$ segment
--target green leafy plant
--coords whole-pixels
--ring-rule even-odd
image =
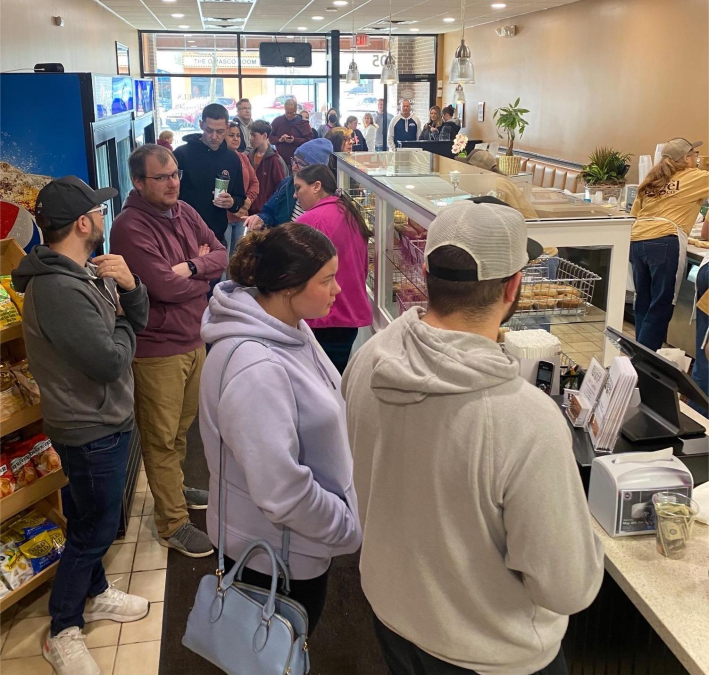
[[[595,149],[589,158],[589,164],[583,167],[581,176],[587,185],[612,184],[621,184],[625,183],[625,178],[630,168],[629,162],[632,154],[623,154],[619,151],[609,147],[600,147]]]
[[[503,133],[507,138],[507,148],[506,155],[513,156],[513,150],[514,142],[518,134],[520,138],[523,136],[524,131],[528,124],[523,115],[529,113],[529,110],[519,107],[520,101],[519,97],[514,103],[507,106],[498,108],[494,111],[493,118],[498,129],[498,134],[499,138],[504,138]]]

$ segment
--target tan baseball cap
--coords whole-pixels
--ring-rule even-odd
[[[693,143],[684,138],[679,137],[671,140],[664,145],[662,151],[662,157],[666,156],[675,161],[679,162],[683,160],[685,156],[695,149],[703,144],[702,140]]]
[[[466,157],[466,162],[470,165],[488,170],[494,170],[497,166],[497,159],[490,153],[481,149],[475,149]]]
[[[426,270],[440,279],[451,281],[480,281],[506,278],[518,272],[532,260],[538,258],[543,252],[541,245],[527,236],[527,227],[524,216],[516,210],[498,199],[490,196],[483,196],[470,201],[462,201],[442,208],[429,227],[425,251]],[[467,252],[475,261],[477,270],[451,270],[431,265],[429,255],[442,246],[455,246]]]

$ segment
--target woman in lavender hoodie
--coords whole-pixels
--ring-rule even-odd
[[[327,316],[340,290],[335,278],[338,266],[337,252],[327,237],[309,226],[291,223],[272,229],[250,233],[241,239],[229,265],[230,280],[217,285],[203,320],[201,335],[212,346],[205,363],[200,384],[200,429],[210,474],[207,526],[212,543],[217,545],[220,434],[224,444],[226,555],[232,560],[238,559],[251,541],[264,538],[280,551],[284,527],[290,528],[290,553],[291,597],[302,604],[308,612],[310,631],[316,626],[324,605],[331,557],[356,551],[362,543],[356,496],[352,481],[352,459],[346,428],[345,405],[340,392],[340,376],[318,346],[305,320]],[[270,561],[263,552],[249,558],[243,580],[268,589],[270,585]],[[222,393],[219,384],[228,354],[235,344],[242,343],[227,362]]]
[[[342,290],[329,314],[308,321],[317,340],[340,373],[344,372],[359,328],[371,325],[373,320],[372,306],[366,290],[366,279],[368,272],[368,241],[371,233],[361,214],[347,194],[338,189],[331,171],[323,165],[311,165],[300,170],[294,178],[295,196],[304,213],[297,218],[297,222],[306,223],[327,235],[336,248],[339,261],[337,281]]]

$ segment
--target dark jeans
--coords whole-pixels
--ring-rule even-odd
[[[63,508],[67,521],[66,545],[59,563],[49,602],[52,637],[72,626],[84,627],[83,616],[85,601],[104,592],[108,587],[102,560],[118,533],[131,432],[123,432],[104,437],[83,446],[69,446],[57,443],[52,443],[61,459],[63,469],[69,480],[69,498],[64,500]]]
[[[308,580],[290,580],[291,591],[288,597],[302,605],[307,611],[309,635],[313,632],[320,619],[325,604],[329,570],[322,575]],[[272,577],[245,567],[243,571],[242,579],[245,583],[265,589],[270,589]],[[225,555],[225,570],[228,572],[234,564],[233,560]],[[279,593],[282,590],[279,584]]]
[[[707,359],[706,352],[702,345],[709,329],[709,316],[697,308],[696,317],[696,358],[692,370],[692,378],[699,387],[705,394],[709,395],[709,366]],[[697,299],[699,299],[706,293],[709,288],[709,265],[706,265],[699,270],[696,281]],[[690,406],[702,415],[707,416],[708,410],[692,402],[688,402]]]
[[[476,671],[469,670],[441,660],[434,657],[389,629],[374,615],[374,627],[390,675],[477,675]],[[560,649],[557,655],[551,663],[532,675],[567,675],[568,671],[562,649]]]
[[[679,260],[679,241],[677,236],[667,236],[651,240],[631,242],[630,254],[636,291],[635,312],[635,331],[637,341],[654,351],[662,347],[674,310],[673,299]]]
[[[344,373],[355,340],[358,332],[358,328],[320,328],[313,330],[315,337],[340,374]]]

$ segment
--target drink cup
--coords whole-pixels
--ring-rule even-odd
[[[222,192],[227,192],[229,184],[229,179],[216,178],[215,181],[214,199],[217,199]]]

